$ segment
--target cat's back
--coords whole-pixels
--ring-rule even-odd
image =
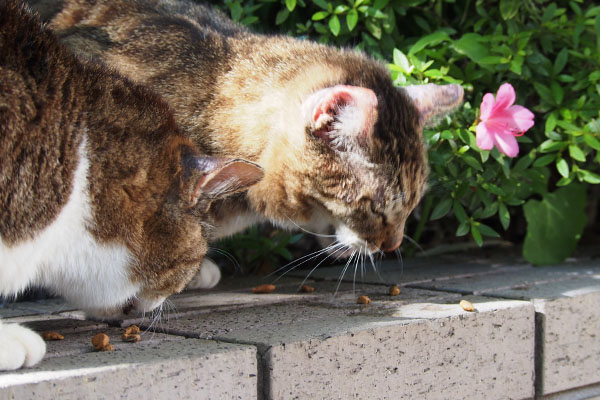
[[[70,64],[68,58],[63,57],[65,50],[52,35],[42,29],[39,21],[31,16],[23,6],[14,1],[0,0],[0,237],[5,244],[11,244],[30,237],[52,221],[58,214],[68,199],[78,158],[77,149],[83,139],[76,119],[78,103],[72,99],[74,88],[69,76],[74,66]]]

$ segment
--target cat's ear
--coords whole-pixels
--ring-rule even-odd
[[[302,106],[303,113],[312,134],[326,142],[330,147],[340,150],[346,150],[356,144],[363,145],[368,145],[374,129],[374,124],[377,118],[377,107],[378,103],[376,94],[370,89],[362,87],[343,85],[337,85],[314,92],[304,100]]]
[[[195,205],[201,197],[213,200],[225,197],[245,190],[257,183],[263,178],[264,174],[263,169],[257,164],[241,159],[232,159],[219,157],[199,156],[191,156],[184,160],[184,172],[183,176],[188,178],[182,180],[184,192],[188,195],[188,201],[190,206]]]
[[[414,103],[420,115],[420,121],[423,126],[428,126],[435,123],[437,119],[451,112],[461,104],[463,99],[463,88],[459,85],[454,84],[446,85],[426,84],[424,85],[414,85],[402,87],[401,90],[405,91]]]

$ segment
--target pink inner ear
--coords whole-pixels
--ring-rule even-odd
[[[320,116],[326,114],[333,118],[341,107],[348,104],[354,106],[367,113],[372,114],[373,110],[376,110],[378,103],[376,95],[372,90],[367,88],[347,85],[337,85],[325,90],[317,106],[314,110],[313,117],[313,121],[317,122]]]

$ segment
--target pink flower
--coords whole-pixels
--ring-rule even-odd
[[[530,128],[534,125],[534,114],[525,107],[517,105],[513,105],[516,96],[513,86],[508,83],[504,83],[499,87],[495,100],[492,93],[488,93],[484,95],[480,108],[480,122],[476,128],[476,137],[478,147],[483,150],[491,150],[495,144],[502,153],[510,157],[515,157],[519,150],[516,136],[521,136]]]

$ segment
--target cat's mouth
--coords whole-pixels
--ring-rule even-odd
[[[370,256],[381,251],[378,246],[370,243],[362,238],[344,224],[340,224],[337,226],[332,225],[327,229],[327,233],[318,236],[318,240],[321,245],[327,252],[330,256],[341,259],[346,259],[357,256]]]

